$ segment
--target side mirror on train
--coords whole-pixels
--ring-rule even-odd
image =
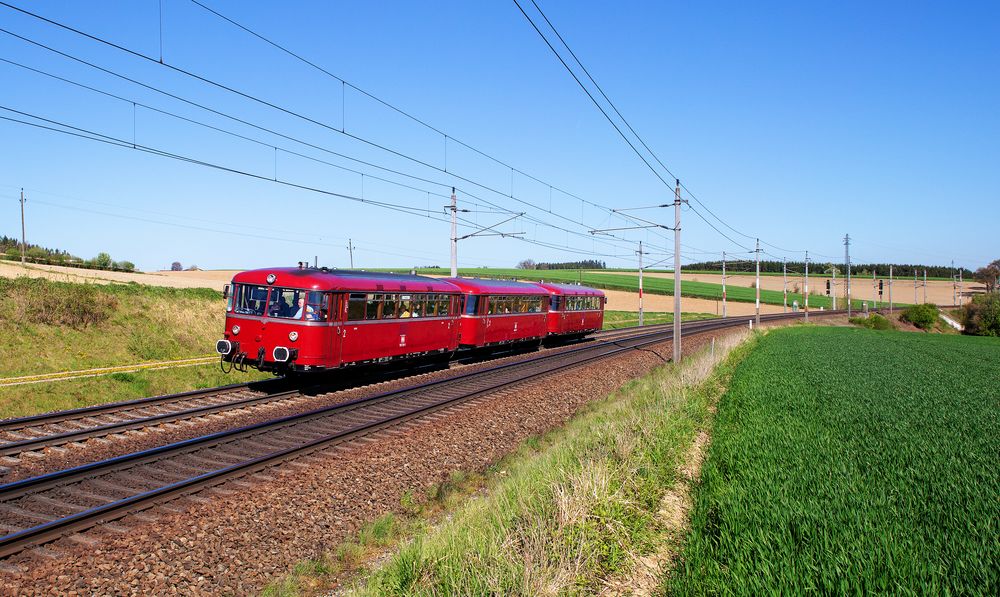
[[[225,284],[223,288],[223,297],[224,299],[228,299],[230,295],[231,285],[229,284]]]

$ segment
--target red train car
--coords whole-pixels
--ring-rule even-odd
[[[547,336],[546,316],[549,300],[549,292],[537,285],[511,281],[483,279],[449,278],[445,280],[459,288],[464,297],[461,313],[461,330],[459,344],[466,347],[480,347],[519,342],[539,341]]]
[[[216,344],[224,361],[279,372],[331,369],[353,364],[437,355],[447,357],[458,348],[458,309],[461,296],[455,285],[428,277],[299,267],[262,269],[238,273],[226,293],[227,311],[224,339]]]
[[[549,292],[550,297],[547,318],[547,334],[552,335],[583,335],[599,330],[603,327],[604,306],[606,302],[605,294],[599,290],[575,285],[547,283],[537,284]]]

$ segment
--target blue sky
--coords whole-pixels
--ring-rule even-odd
[[[620,217],[549,188],[551,184],[597,205],[620,208],[669,202],[673,194],[636,157],[554,57],[512,2],[352,3],[261,3],[203,0],[206,4],[446,133],[545,182],[531,181],[450,141],[332,79],[251,37],[186,0],[163,0],[162,60],[320,122],[314,124],[1,7],[0,27],[151,86],[306,143],[311,147],[221,117],[0,33],[0,57],[120,96],[116,100],[0,61],[0,105],[137,144],[258,175],[253,178],[0,120],[0,234],[19,234],[18,190],[28,192],[28,240],[89,257],[102,250],[152,271],[176,260],[206,268],[250,268],[313,259],[330,266],[347,266],[347,238],[354,239],[356,267],[448,265],[448,228],[442,209],[454,184],[469,221],[487,226],[510,217],[481,201],[528,215],[500,227],[546,247],[511,238],[481,237],[460,242],[460,266],[512,266],[522,258],[556,261],[596,258],[615,266],[634,265],[634,241],[646,240],[658,262],[673,245],[671,233],[623,232],[627,242],[591,236],[587,230],[625,226]],[[1000,7],[996,3],[844,2],[696,3],[539,1],[540,6],[632,125],[705,206],[739,231],[790,251],[808,250],[819,260],[842,257],[844,233],[851,233],[853,261],[957,263],[973,269],[996,258],[1000,194]],[[158,0],[82,3],[52,2],[12,3],[159,60],[161,38]],[[733,240],[726,239],[689,210],[683,214],[684,261],[719,259],[710,252],[742,253],[754,242],[731,231],[694,206]],[[407,214],[278,183],[268,179],[408,207]],[[139,106],[132,101],[257,139],[259,143],[234,138]],[[346,132],[424,162],[427,167],[336,132],[342,125]],[[672,225],[672,209],[636,213]],[[405,173],[405,177],[351,161],[332,152]],[[801,257],[764,246],[774,257]],[[0,116],[33,120],[2,109]]]

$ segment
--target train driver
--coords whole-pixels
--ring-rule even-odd
[[[310,305],[305,305],[305,296],[300,296],[297,302],[298,308],[292,319],[301,319],[304,312],[306,314],[306,318],[312,320],[316,319],[315,309]]]

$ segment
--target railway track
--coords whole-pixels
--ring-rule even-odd
[[[160,396],[125,402],[119,402],[0,421],[0,458],[5,458],[8,465],[16,464],[14,459],[24,454],[73,443],[186,420],[247,408],[296,400],[303,397],[304,388],[296,388],[280,379],[274,379]],[[390,369],[363,376],[361,380],[364,384],[390,379],[401,372],[397,369]],[[608,339],[635,335],[635,330],[621,329],[600,332],[591,337],[595,339]],[[330,391],[345,389],[350,386],[344,382],[315,387]],[[481,362],[483,357],[469,356],[458,360],[464,364]],[[524,353],[517,349],[491,355],[498,358]],[[646,330],[654,331],[665,326],[647,326]],[[419,367],[413,373],[422,372],[425,367]]]
[[[672,339],[672,329],[643,329],[624,338],[615,333],[598,341],[413,386],[283,418],[200,437],[3,485],[0,493],[0,559],[30,548],[178,497],[194,493],[236,477],[247,475],[340,443],[489,394],[515,384]],[[698,333],[744,325],[746,318],[692,322],[685,326],[685,333]],[[760,317],[764,321],[790,318],[780,315]]]

